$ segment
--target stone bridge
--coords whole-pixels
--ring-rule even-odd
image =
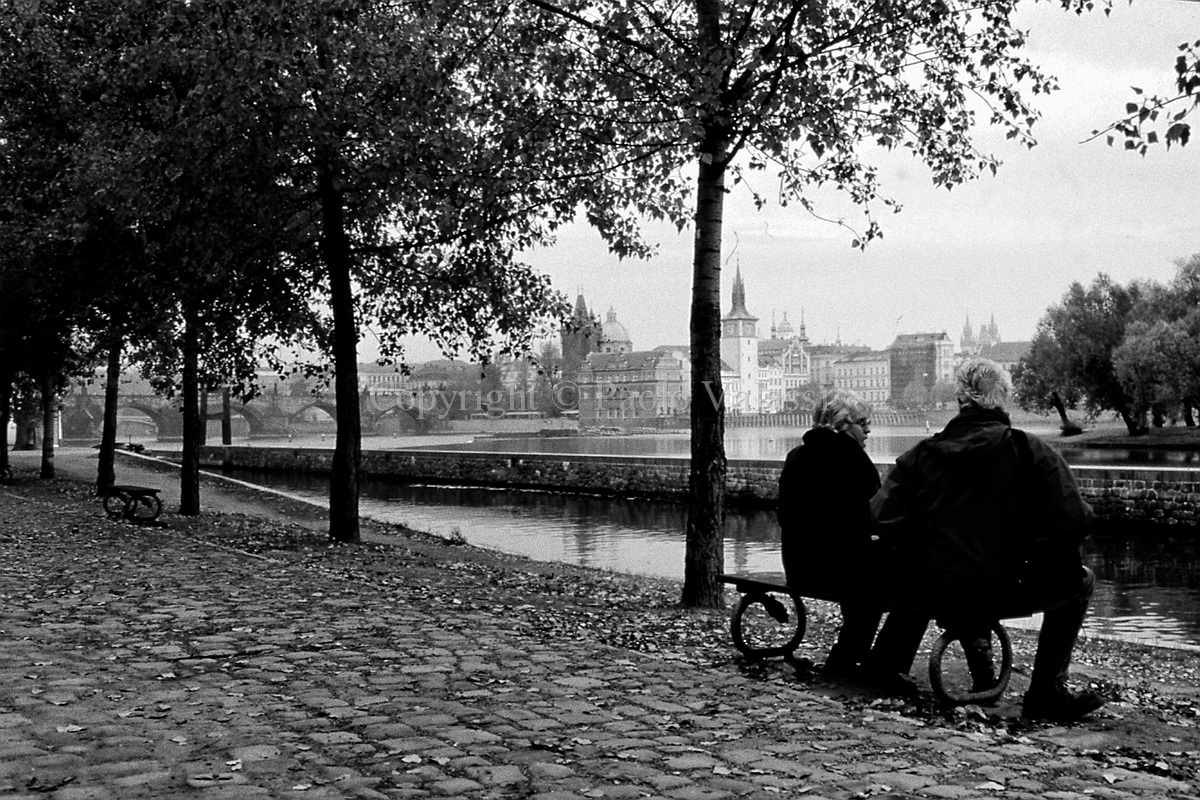
[[[280,437],[295,433],[304,416],[315,409],[336,418],[336,404],[332,398],[309,394],[295,395],[267,392],[247,402],[234,399],[230,407],[230,417],[243,419],[248,427],[251,438]],[[364,431],[373,432],[390,423],[394,430],[409,432],[427,431],[437,417],[398,396],[364,391],[360,396],[360,412]],[[62,401],[63,439],[71,441],[99,441],[102,431],[104,404],[103,387],[75,385]],[[182,398],[142,393],[121,393],[117,410],[132,409],[144,415],[157,427],[158,440],[178,440],[182,438]],[[223,419],[221,392],[213,392],[202,401],[202,411],[209,420]]]

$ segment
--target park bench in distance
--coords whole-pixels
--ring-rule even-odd
[[[134,522],[147,523],[155,521],[162,511],[162,503],[158,495],[161,490],[156,488],[133,485],[113,485],[99,489],[103,499],[104,509],[109,516],[115,518],[119,517]]]
[[[829,592],[807,591],[787,585],[782,575],[749,575],[721,574],[720,581],[735,587],[742,595],[731,613],[730,628],[734,646],[749,660],[781,657],[790,662],[806,631],[806,610],[803,597],[838,603],[845,599]],[[983,704],[992,703],[1001,697],[1011,677],[1013,664],[1011,641],[1000,620],[1031,616],[1043,609],[1024,609],[1002,614],[989,623],[998,643],[1001,657],[996,684],[987,691],[975,692],[952,685],[943,664],[949,646],[961,639],[960,623],[915,606],[888,602],[873,598],[886,611],[918,611],[935,618],[942,632],[931,651],[929,659],[929,676],[932,689],[938,700],[948,705]],[[762,641],[764,624],[746,620],[746,612],[757,604],[772,620],[784,627],[791,618],[786,603],[777,596],[791,599],[795,616],[795,628],[783,627],[784,635],[780,638],[777,626],[765,635],[775,637],[768,641]]]

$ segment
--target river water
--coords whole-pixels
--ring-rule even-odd
[[[473,544],[534,558],[682,580],[686,515],[683,505],[668,502],[594,497],[550,492],[413,484],[366,480],[362,488],[362,514],[445,536],[459,534]],[[1129,535],[1119,530],[1095,536],[1087,543],[1087,560],[1100,579],[1085,631],[1134,641],[1200,650],[1200,536],[1171,529],[1163,533]],[[507,452],[614,453],[687,457],[687,436],[673,434],[635,437],[494,438],[469,435],[440,436],[435,439],[364,438],[364,446],[373,449],[409,448],[417,444],[435,449],[498,450]],[[732,509],[726,517],[725,570],[741,572],[779,572],[778,526],[770,510]],[[728,449],[734,458],[781,458],[804,431],[753,429],[730,431]],[[317,476],[264,474],[237,471],[235,477],[326,502],[329,485]],[[877,461],[887,461],[925,435],[923,431],[872,432],[868,450]],[[332,436],[296,439],[287,446],[332,446]]]

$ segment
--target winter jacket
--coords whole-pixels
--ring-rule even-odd
[[[1078,550],[1093,516],[1062,456],[1036,437],[1027,435],[1028,455],[1022,460],[1006,413],[970,406],[952,419],[944,430],[900,456],[872,506],[882,550],[893,554],[884,560],[886,594],[907,595],[927,606],[948,612],[1002,610],[1039,603],[1025,576],[1025,560],[1042,552],[1031,543],[1036,536],[1059,544],[1073,555],[1075,567],[1063,566],[1052,581],[1069,593],[1080,578]]]
[[[805,433],[801,444],[788,454],[780,477],[777,515],[781,528],[782,559],[789,583],[797,586],[816,587],[835,592],[849,591],[854,581],[864,576],[870,559],[868,551],[871,533],[870,500],[880,486],[879,471],[864,450],[850,435],[827,428],[814,428]]]

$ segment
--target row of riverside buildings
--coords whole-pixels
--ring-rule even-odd
[[[994,318],[975,333],[967,319],[958,349],[946,332],[899,334],[886,350],[874,350],[862,345],[810,343],[802,314],[799,326],[794,328],[785,315],[779,324],[772,322],[768,337],[759,336],[759,319],[746,309],[745,286],[739,268],[735,274],[730,311],[722,318],[721,375],[726,413],[735,415],[807,412],[818,393],[833,387],[852,389],[880,409],[930,408],[953,401],[953,374],[962,358],[981,354],[1012,368],[1029,349],[1029,342],[1001,342]],[[689,349],[685,346],[661,346],[639,352],[611,308],[602,324],[589,310],[581,293],[577,299],[572,324],[563,329],[561,380],[577,386],[579,418],[581,426],[625,426],[686,420],[691,399]]]

